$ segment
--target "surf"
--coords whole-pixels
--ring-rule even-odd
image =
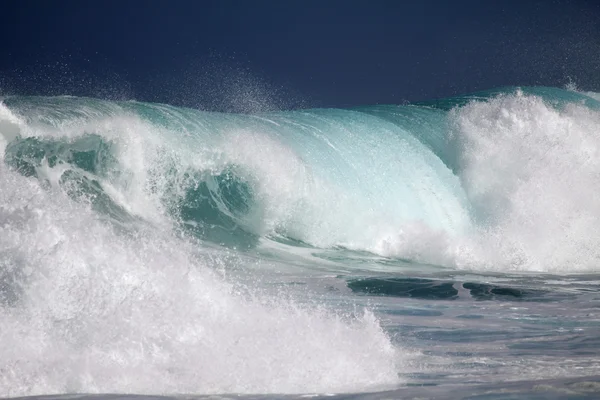
[[[496,302],[483,308],[500,310],[506,302],[525,302],[552,314],[552,301],[574,302],[576,310],[594,310],[584,278],[598,272],[600,234],[598,220],[600,102],[595,94],[552,88],[506,88],[459,97],[404,105],[380,105],[343,109],[313,109],[244,114],[214,113],[159,104],[74,97],[4,97],[0,105],[0,259],[0,394],[14,396],[60,393],[337,393],[394,390],[417,377],[445,370],[447,365],[429,353],[421,355],[407,339],[411,318],[452,325],[455,318],[485,318],[472,312],[476,302]],[[578,288],[565,291],[546,275],[565,278]],[[440,340],[457,341],[451,330],[438,332]],[[420,304],[434,299],[454,306]],[[498,317],[479,310],[495,324]],[[388,298],[404,299],[402,303],[387,303]]]
[[[52,187],[62,187],[72,198],[87,203],[106,217],[121,223],[131,218],[174,226],[201,239],[233,247],[254,248],[267,241],[295,241],[319,248],[342,248],[455,268],[566,272],[593,271],[598,254],[593,249],[600,239],[595,213],[598,164],[593,160],[597,150],[598,101],[589,94],[552,88],[506,88],[456,98],[399,106],[374,106],[351,109],[319,109],[273,112],[251,115],[202,112],[165,105],[68,97],[46,98],[8,97],[3,102],[4,161],[9,167]]]

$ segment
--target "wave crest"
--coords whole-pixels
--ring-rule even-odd
[[[591,95],[551,88],[508,88],[445,100],[402,106],[377,106],[348,110],[309,110],[249,115],[209,113],[167,106],[131,102],[116,103],[74,98],[10,98],[4,101],[14,115],[0,126],[6,139],[6,163],[28,176],[59,174],[56,185],[68,186],[73,198],[97,199],[100,211],[122,221],[128,215],[161,224],[175,225],[201,238],[234,247],[253,248],[268,240],[295,240],[319,247],[340,247],[446,266],[474,269],[571,272],[595,269],[599,236],[596,212],[599,168],[597,158],[600,103]],[[56,159],[63,161],[63,170],[56,172]]]

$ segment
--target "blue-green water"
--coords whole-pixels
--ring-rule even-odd
[[[311,394],[341,398],[598,398],[600,391],[600,104],[598,94],[539,87],[503,89],[417,104],[272,112],[254,115],[210,113],[164,105],[70,97],[5,97],[0,111],[0,397],[82,394],[191,397],[296,398]]]

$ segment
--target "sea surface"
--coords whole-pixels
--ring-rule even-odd
[[[5,97],[0,100],[0,396],[36,399],[302,399],[600,399],[600,94],[548,87],[510,87],[453,98],[401,105],[381,105],[342,109],[312,109],[251,114],[213,113],[158,104],[73,97]]]

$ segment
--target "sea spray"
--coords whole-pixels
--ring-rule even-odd
[[[369,311],[346,317],[317,306],[304,305],[257,290],[244,288],[252,283],[228,282],[217,270],[223,258],[207,249],[200,251],[193,245],[162,229],[140,225],[119,233],[83,204],[75,203],[56,189],[43,189],[36,180],[20,176],[3,166],[0,170],[0,200],[1,274],[0,389],[3,396],[77,392],[166,393],[239,393],[349,391],[392,385],[397,382],[396,370],[402,359]]]
[[[474,210],[473,218],[477,226],[477,251],[487,253],[482,264],[496,268],[503,265],[513,270],[567,272],[596,270],[599,258],[600,230],[599,199],[597,194],[600,189],[600,164],[597,159],[600,148],[600,113],[597,108],[590,108],[579,102],[556,107],[550,101],[518,91],[514,94],[504,95],[486,102],[472,103],[451,113],[452,135],[451,142],[458,155],[456,169]]]

